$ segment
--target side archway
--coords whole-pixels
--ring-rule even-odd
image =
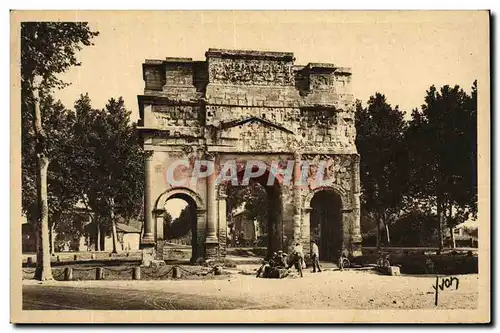
[[[196,210],[204,210],[204,203],[201,197],[196,192],[189,188],[185,187],[175,187],[166,190],[160,195],[156,201],[155,206],[156,211],[163,208],[167,200],[175,198],[192,200],[196,205]]]
[[[164,230],[164,221],[165,207],[168,200],[175,199],[182,199],[187,205],[187,210],[189,218],[189,229],[191,232],[191,256],[190,261],[193,262],[199,258],[204,256],[204,243],[206,224],[206,211],[204,202],[200,195],[191,189],[186,187],[176,187],[165,190],[158,198],[155,203],[156,231],[156,235],[157,251],[163,253],[162,258],[165,260],[178,259],[171,256],[166,242],[169,242],[169,230]]]
[[[346,194],[341,187],[330,186],[332,187],[323,187],[317,188],[309,192],[304,201],[304,214],[303,219],[304,227],[307,228],[304,232],[309,235],[307,242],[311,240],[315,242],[319,248],[320,258],[323,261],[336,262],[340,254],[344,247],[344,230],[346,221],[344,221],[345,199]]]

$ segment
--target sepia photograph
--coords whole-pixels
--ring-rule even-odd
[[[490,11],[15,11],[10,12],[11,46],[11,154],[11,323],[490,323],[490,311]]]

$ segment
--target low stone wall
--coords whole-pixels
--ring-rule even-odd
[[[141,261],[143,256],[142,251],[136,251],[120,252],[116,254],[113,254],[109,252],[92,252],[65,252],[55,253],[55,255],[51,256],[51,262],[53,265],[62,264],[72,263],[76,262],[111,261]],[[28,254],[26,253],[22,255],[22,262],[23,266],[28,266],[36,264],[36,253],[32,253]]]

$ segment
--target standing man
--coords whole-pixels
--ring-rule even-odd
[[[313,273],[317,272],[316,271],[316,267],[318,270],[318,272],[322,272],[321,268],[319,264],[319,249],[317,245],[314,241],[315,240],[311,240],[311,255],[313,267]]]
[[[303,277],[303,271],[302,271],[304,263],[304,258],[303,249],[300,243],[296,243],[294,248],[293,248],[291,261],[289,266],[287,267],[290,268],[294,265],[298,271],[300,276]]]

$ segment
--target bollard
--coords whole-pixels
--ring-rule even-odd
[[[32,265],[33,263],[33,258],[32,257],[28,257],[27,259],[27,263],[28,265]]]
[[[141,269],[139,265],[138,267],[134,267],[132,271],[132,279],[135,280],[140,280],[141,278]]]
[[[64,280],[67,281],[71,281],[73,278],[73,271],[71,267],[66,267],[64,273]]]
[[[104,280],[104,269],[101,267],[97,267],[96,270],[96,280]]]
[[[175,279],[180,279],[181,277],[181,272],[178,266],[174,266],[172,269],[172,277]]]

